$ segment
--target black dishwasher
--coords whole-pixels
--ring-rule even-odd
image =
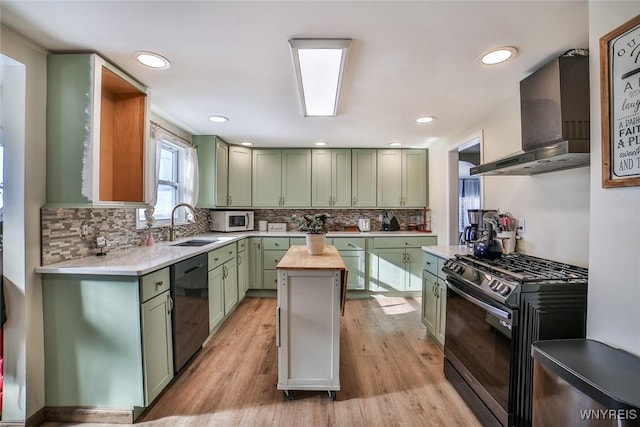
[[[209,317],[208,284],[207,276],[208,270],[208,254],[202,254],[175,264],[171,266],[171,295],[174,302],[174,307],[172,313],[173,339],[173,356],[175,373],[179,372],[190,359],[198,352],[209,333]]]

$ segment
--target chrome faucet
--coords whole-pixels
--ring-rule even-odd
[[[192,211],[195,220],[196,215],[195,210],[193,206],[187,203],[180,203],[173,208],[171,212],[171,221],[169,233],[169,239],[170,241],[174,241],[175,237],[174,226],[174,214],[178,207],[184,206]]]

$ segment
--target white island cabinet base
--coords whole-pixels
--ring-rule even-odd
[[[288,398],[292,397],[290,390],[307,390],[328,391],[331,398],[335,400],[335,391],[340,390],[339,370],[340,358],[340,320],[344,269],[278,269],[277,309],[276,324],[276,343],[278,347],[278,380],[277,389],[284,390]]]

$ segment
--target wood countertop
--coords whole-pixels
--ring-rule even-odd
[[[304,269],[327,270],[347,270],[347,267],[335,246],[326,244],[323,255],[309,255],[306,245],[292,245],[275,268],[282,269]]]

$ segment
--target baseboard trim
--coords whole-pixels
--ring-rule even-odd
[[[46,407],[44,410],[45,419],[49,422],[95,423],[124,424],[133,424],[134,420],[134,416],[133,411],[127,410],[121,410],[105,408],[83,407]]]
[[[20,421],[21,422],[13,421],[4,421],[0,420],[0,427],[36,427],[40,425],[45,422],[45,415],[44,408],[42,408],[35,413],[24,422]]]

